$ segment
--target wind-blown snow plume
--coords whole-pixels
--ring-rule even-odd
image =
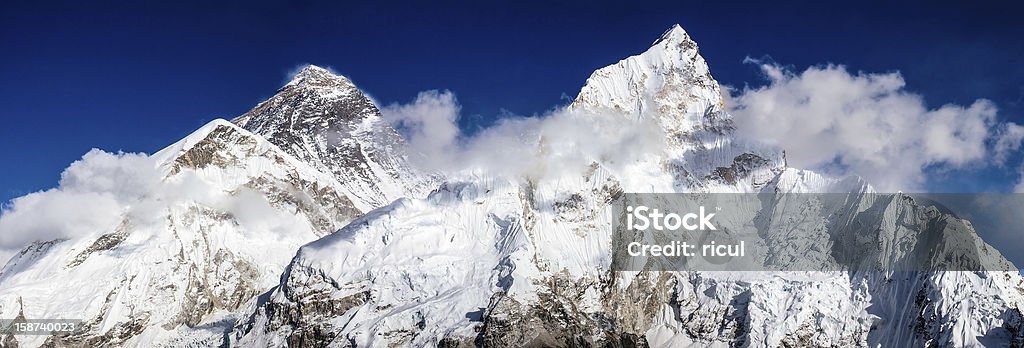
[[[635,120],[616,114],[605,114],[559,108],[542,115],[529,117],[509,115],[498,120],[494,125],[471,136],[461,133],[458,124],[460,106],[452,92],[425,91],[420,93],[414,101],[408,104],[392,104],[382,109],[383,116],[405,134],[414,153],[420,154],[417,163],[429,169],[451,173],[462,171],[481,171],[492,174],[521,175],[532,178],[541,178],[582,170],[595,161],[612,166],[626,164],[644,155],[661,151],[664,147],[662,129],[651,120]]]
[[[898,73],[851,73],[842,65],[815,66],[797,74],[776,64],[749,59],[746,61],[758,64],[769,80],[768,86],[733,91],[729,103],[741,136],[773,143],[786,149],[789,164],[795,167],[816,169],[837,174],[856,174],[864,177],[882,190],[909,190],[919,188],[926,180],[925,168],[954,169],[973,164],[990,164],[987,160],[992,151],[991,144],[1002,126],[996,119],[997,109],[989,100],[980,99],[967,106],[948,104],[930,110],[920,96],[906,90],[904,78]],[[1010,149],[1011,138],[1000,148]]]

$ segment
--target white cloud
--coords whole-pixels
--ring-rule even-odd
[[[304,224],[293,214],[273,208],[262,194],[244,188],[230,193],[223,187],[213,186],[195,173],[186,171],[167,179],[152,158],[144,154],[113,154],[93,149],[66,169],[57,188],[24,196],[14,200],[0,212],[0,254],[10,254],[33,242],[63,239],[91,238],[111,231],[127,216],[137,228],[145,225],[160,228],[166,224],[166,210],[178,202],[192,202],[233,214],[245,233],[293,233]],[[447,172],[470,170],[538,178],[574,171],[582,171],[595,160],[612,166],[627,162],[646,152],[660,150],[664,138],[655,124],[638,123],[618,115],[585,114],[559,109],[539,116],[525,117],[506,114],[492,126],[470,137],[461,133],[457,124],[461,107],[451,92],[428,91],[422,93],[410,104],[388,106],[382,109],[383,116],[406,133],[411,148],[423,156],[413,158],[431,169]]]
[[[862,176],[882,190],[919,190],[926,180],[926,169],[954,169],[973,164],[988,164],[989,147],[998,125],[995,105],[981,98],[966,106],[948,104],[935,109],[927,108],[921,97],[905,90],[905,81],[899,73],[868,74],[848,72],[845,67],[836,65],[812,67],[797,75],[781,66],[750,60],[759,64],[769,81],[769,85],[759,88],[748,88],[730,93],[729,104],[741,136],[778,145],[786,149],[788,162],[793,167],[814,169],[835,174],[854,174]]]
[[[446,158],[455,148],[460,132],[457,121],[460,108],[454,95],[447,91],[426,91],[420,93],[412,103],[402,105],[392,104],[381,109],[382,115],[388,122],[405,131],[410,147],[432,161],[436,164],[447,164],[435,161]]]
[[[994,156],[993,158],[997,165],[1004,165],[1011,153],[1019,150],[1024,139],[1024,126],[1021,126],[1015,123],[1010,122],[1005,124],[999,132],[994,145]]]
[[[528,117],[505,114],[492,126],[469,137],[461,133],[457,124],[460,107],[455,97],[449,92],[428,91],[420,93],[412,103],[400,105],[394,104],[382,108],[383,117],[405,133],[412,149],[422,156],[416,157],[421,165],[433,170],[452,172],[467,170],[479,170],[511,175],[522,175],[535,178],[582,170],[596,160],[609,165],[625,164],[644,154],[662,150],[664,135],[653,121],[637,122],[621,116],[575,111],[564,108],[558,108],[542,115]]]
[[[268,233],[284,235],[298,233],[308,230],[301,219],[289,211],[273,208],[263,194],[244,188],[230,191],[206,180],[193,171],[184,171],[167,180],[153,158],[139,153],[110,153],[94,149],[63,171],[58,187],[16,198],[0,210],[0,268],[16,252],[36,241],[69,240],[94,237],[111,232],[127,217],[137,229],[152,227],[162,230],[166,224],[168,209],[179,203],[198,204],[229,213],[237,218],[243,233],[254,234]]]
[[[135,200],[149,194],[160,183],[161,173],[157,170],[155,162],[148,156],[141,153],[121,153],[113,154],[96,149],[92,149],[79,160],[74,162],[62,173],[59,188],[66,191],[109,193],[122,201]]]
[[[1017,181],[1011,189],[1011,192],[1016,193],[1024,193],[1024,162],[1018,165],[1016,170],[1018,177]]]
[[[10,204],[4,207],[0,219],[0,253],[8,254],[32,242],[59,239],[69,239],[93,233],[111,230],[118,224],[127,207],[152,191],[161,179],[152,160],[144,154],[124,153],[113,154],[94,149],[66,169],[57,188],[34,193],[14,199]]]

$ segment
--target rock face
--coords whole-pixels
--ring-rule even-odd
[[[121,222],[93,235],[74,239],[37,242],[16,255],[0,272],[0,319],[22,314],[31,319],[65,317],[85,319],[86,332],[77,335],[11,337],[23,345],[53,344],[62,345],[220,345],[239,308],[278,283],[280,275],[298,247],[339,229],[352,220],[399,197],[416,197],[430,177],[413,177],[418,172],[407,168],[402,152],[402,140],[394,130],[381,121],[376,107],[347,80],[316,67],[307,67],[273,97],[232,123],[218,119],[147,159],[164,177],[145,197],[124,204]],[[241,126],[268,136],[271,142]]]
[[[570,108],[657,125],[667,149],[614,166],[597,157],[585,170],[558,172],[542,178],[471,172],[440,178],[423,174],[406,164],[403,139],[381,119],[376,106],[347,79],[314,66],[304,69],[272,98],[231,122],[215,121],[150,158],[165,177],[152,193],[125,207],[122,220],[85,238],[36,242],[17,255],[0,271],[0,318],[85,318],[86,333],[73,335],[4,337],[3,345],[138,346],[494,346],[888,346],[1024,344],[1024,324],[1020,312],[1024,280],[1014,272],[612,272],[610,202],[628,193],[721,192],[764,194],[764,209],[782,214],[770,221],[789,221],[784,201],[769,199],[785,193],[842,192],[859,197],[846,208],[848,216],[864,215],[862,233],[800,242],[809,248],[776,250],[779,259],[796,254],[824,263],[844,260],[830,246],[846,243],[897,257],[902,245],[932,245],[906,226],[933,221],[950,221],[961,242],[988,248],[966,224],[902,195],[880,195],[859,178],[834,178],[786,167],[782,150],[737,140],[719,88],[691,37],[675,25],[643,53],[594,72]],[[765,240],[791,237],[783,233],[767,233]],[[821,219],[813,210],[800,218]]]
[[[281,283],[247,310],[230,335],[233,344],[264,346],[666,346],[690,345],[739,346],[866,346],[974,345],[1021,341],[1019,311],[1023,278],[1015,272],[784,272],[725,273],[703,272],[611,272],[609,202],[624,192],[740,192],[755,193],[846,192],[862,198],[849,213],[872,215],[867,237],[875,238],[880,252],[896,252],[888,246],[915,242],[915,236],[903,227],[930,211],[909,197],[875,194],[868,184],[857,178],[837,179],[786,167],[781,150],[734,140],[731,118],[723,109],[721,92],[689,36],[678,26],[669,30],[646,52],[594,72],[571,107],[658,123],[670,148],[655,158],[639,158],[629,166],[607,166],[597,158],[588,170],[539,181],[527,178],[469,174],[451,177],[425,199],[404,199],[368,214],[335,233],[301,248],[282,276]],[[828,263],[837,261],[827,245],[815,256]],[[985,245],[970,229],[964,232],[972,244]],[[927,219],[954,219],[936,214]]]
[[[232,122],[267,139],[284,151],[321,172],[335,175],[347,195],[363,212],[385,205],[401,197],[421,197],[432,188],[434,180],[408,165],[405,155],[405,142],[395,130],[383,120],[376,105],[348,79],[316,66],[306,66],[272,97],[245,114],[236,118]]]

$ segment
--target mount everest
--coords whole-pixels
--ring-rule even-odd
[[[845,192],[859,198],[848,214],[865,214],[875,220],[871,242],[887,252],[918,239],[903,226],[933,217],[923,205],[907,196],[879,194],[860,178],[834,178],[787,166],[783,150],[739,139],[719,86],[690,36],[676,25],[640,54],[594,72],[570,106],[550,118],[514,131],[526,157],[558,160],[512,163],[529,169],[502,172],[477,168],[440,172],[415,166],[415,151],[382,116],[379,108],[348,79],[312,65],[302,70],[273,97],[231,121],[215,120],[178,142],[142,160],[153,169],[144,191],[116,195],[110,218],[84,233],[37,241],[18,252],[0,271],[0,318],[83,318],[85,332],[48,336],[6,335],[2,346],[681,346],[919,346],[1024,345],[1020,308],[1024,280],[1017,272],[611,272],[610,202],[625,193],[712,192],[759,193]],[[39,194],[37,200],[77,190],[73,175],[66,173],[59,188]],[[631,144],[653,138],[658,150],[629,151]],[[558,137],[568,127],[586,129],[587,138]],[[17,227],[17,216],[5,212],[0,221]],[[583,145],[613,138],[605,147]],[[972,231],[970,242],[986,246]]]

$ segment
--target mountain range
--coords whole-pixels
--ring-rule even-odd
[[[610,203],[625,193],[733,193],[770,194],[838,192],[857,198],[841,212],[871,224],[863,235],[849,237],[898,257],[903,247],[926,239],[905,226],[952,217],[903,194],[880,194],[858,177],[837,178],[788,166],[782,149],[738,138],[721,88],[690,37],[680,26],[671,27],[644,52],[595,71],[562,114],[567,125],[599,124],[614,119],[608,129],[654,127],[638,136],[658,144],[658,149],[629,156],[584,152],[585,167],[509,173],[473,169],[440,171],[417,165],[417,150],[383,117],[380,108],[348,79],[316,66],[305,67],[269,99],[230,121],[215,120],[146,159],[158,177],[145,191],[120,204],[116,221],[85,236],[36,241],[19,252],[0,270],[0,318],[82,318],[82,332],[44,336],[5,335],[0,347],[27,346],[447,346],[888,346],[941,346],[1024,345],[1024,325],[1019,308],[1024,298],[1024,279],[1016,272],[697,272],[623,272],[611,270]],[[576,143],[601,142],[601,137],[552,142],[556,134],[540,134],[517,145],[532,157],[552,157]],[[834,263],[833,239],[824,238],[821,249],[779,251],[779,255],[815,256]],[[1009,264],[969,228],[957,235]],[[786,218],[785,201],[768,199],[764,205]],[[630,142],[607,147],[629,152]]]

